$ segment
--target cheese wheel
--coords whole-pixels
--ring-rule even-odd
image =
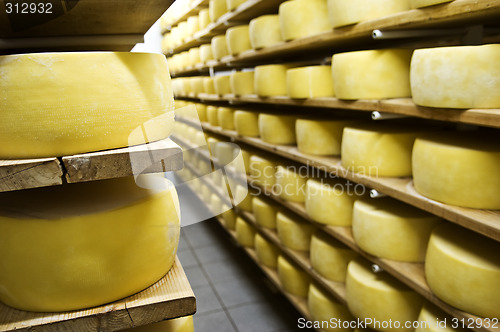
[[[254,82],[255,86],[254,89],[256,94],[262,97],[280,96],[284,96],[287,94],[286,79],[286,72],[288,67],[284,65],[262,65],[255,67]]]
[[[204,93],[204,77],[200,77],[195,77],[191,78],[190,82],[191,84],[191,89],[192,91],[196,96],[202,93]]]
[[[313,323],[323,324],[323,325],[320,325],[322,331],[337,331],[338,329],[352,331],[351,327],[343,328],[340,322],[349,322],[354,320],[354,319],[346,306],[340,303],[313,283],[311,283],[309,287],[308,296],[308,307]],[[328,326],[322,326],[324,325],[323,322],[329,322]],[[338,327],[334,324],[340,325]]]
[[[247,0],[227,0],[227,10],[230,11],[234,10],[235,9],[246,1]]]
[[[284,246],[294,250],[306,251],[310,251],[310,245],[311,237],[314,231],[314,226],[311,224],[300,220],[296,217],[289,214],[278,212],[276,216],[276,226],[279,239]]]
[[[275,183],[275,170],[277,165],[276,162],[270,160],[253,154],[250,158],[250,176],[253,181],[259,186],[264,187],[272,187]]]
[[[254,71],[241,71],[239,72],[235,72],[230,75],[230,82],[232,93],[237,96],[248,95],[254,94]]]
[[[454,0],[410,0],[410,4],[411,8],[419,8],[431,6],[438,4],[441,4],[453,1]]]
[[[227,130],[233,130],[235,129],[234,124],[234,114],[235,110],[231,108],[225,107],[219,107],[218,110],[218,122],[222,129]]]
[[[338,282],[345,282],[347,270],[347,267],[350,261],[358,256],[358,254],[333,238],[332,237],[321,232],[317,232],[311,237],[310,256],[311,265],[316,272],[326,279]]]
[[[251,111],[247,111],[237,110],[234,114],[234,120],[235,128],[238,134],[242,136],[257,137],[259,136],[259,130],[258,119],[259,113]]]
[[[236,220],[236,214],[233,209],[231,209],[227,206],[223,206],[224,210],[224,211],[222,214],[223,219],[224,221],[224,225],[227,229],[231,230],[235,230]]]
[[[199,19],[200,31],[206,29],[210,23],[210,15],[209,10],[208,8],[204,8],[199,11]]]
[[[418,105],[434,107],[457,108],[500,108],[500,96],[498,92],[500,88],[500,65],[497,60],[500,56],[500,44],[476,46],[456,46],[417,50],[414,55],[411,62],[411,86],[414,102]]]
[[[262,198],[255,196],[252,201],[252,211],[254,215],[256,222],[259,226],[272,229],[276,229],[276,213],[281,210],[278,205]]]
[[[385,125],[369,125],[362,125],[345,127],[342,138],[341,155],[342,166],[353,172],[373,176],[403,177],[412,175],[412,148],[417,135],[423,131],[403,126]]]
[[[174,123],[173,96],[168,67],[164,55],[143,53],[108,52],[44,53],[0,56],[0,94],[1,106],[0,119],[0,159],[19,159],[63,156],[94,151],[125,147],[165,139],[170,133]]]
[[[232,165],[238,174],[237,173],[236,177],[241,177],[242,175],[249,174],[250,172],[250,153],[247,151],[243,149],[239,148],[235,148],[233,151],[233,160]],[[232,176],[230,174],[226,174],[227,178],[228,177]]]
[[[229,55],[227,47],[226,39],[225,35],[221,35],[212,38],[211,43],[212,50],[213,56],[215,60],[219,60],[225,56]]]
[[[215,152],[216,146],[217,143],[221,141],[213,137],[209,137],[207,138],[208,148],[209,152],[211,156],[213,156]],[[210,112],[208,113],[212,113],[214,112]],[[211,109],[208,110],[211,111]]]
[[[292,166],[278,166],[275,173],[276,180],[276,184],[273,188],[273,192],[277,195],[283,199],[288,201],[295,202],[303,203],[305,199],[306,187],[306,183],[307,177],[302,175],[299,168],[299,172],[295,171],[296,167]]]
[[[251,20],[249,24],[249,32],[251,45],[253,49],[259,49],[275,45],[283,41],[281,34],[280,26],[280,22],[279,15],[264,15],[258,17]]]
[[[215,93],[219,95],[231,94],[230,77],[229,75],[223,75],[219,76],[215,76],[214,81]]]
[[[295,125],[296,117],[292,116],[280,115],[269,114],[261,113],[258,118],[259,134],[262,140],[263,141],[268,143],[281,145],[288,144],[296,144]]]
[[[202,175],[210,174],[212,172],[212,168],[210,163],[208,160],[204,159],[199,159],[198,162],[198,167],[197,171]],[[207,196],[208,198],[206,199],[209,199],[209,197]]]
[[[218,108],[210,105],[211,106],[207,106],[207,117],[209,124],[213,126],[217,126],[219,125],[218,120]]]
[[[344,127],[352,123],[351,121],[335,120],[332,121],[324,120],[297,119],[295,126],[297,145],[298,150],[302,153],[316,155],[340,155],[342,136]]]
[[[425,274],[429,286],[435,295],[445,302],[461,310],[483,317],[500,318],[500,258],[498,254],[500,250],[500,243],[450,223],[443,223],[434,230],[430,239],[426,257]],[[481,287],[477,287],[480,282]]]
[[[0,250],[2,257],[0,268],[0,301],[17,309],[29,311],[54,312],[75,310],[92,307],[115,301],[143,290],[162,278],[173,265],[177,248],[180,230],[178,198],[173,184],[161,176],[155,176],[157,189],[141,189],[132,177],[2,193],[0,201]],[[137,177],[138,184],[146,187],[147,180],[151,175]]]
[[[211,77],[208,77],[204,78],[204,92],[208,94],[215,94],[215,88],[214,79]]]
[[[440,219],[423,211],[410,206],[390,198],[380,198],[382,199],[358,200],[354,204],[352,230],[355,241],[361,249],[372,255],[393,260],[411,262],[423,262],[425,258],[425,254],[430,235],[435,226],[440,222]]]
[[[328,17],[327,4],[327,0],[295,0],[293,1],[286,1],[279,6],[279,15],[281,32],[283,40],[286,41],[302,38],[318,34],[324,32],[330,31],[331,29]]]
[[[179,45],[183,43],[187,40],[188,34],[188,30],[187,21],[182,21],[184,22],[180,22],[177,27],[176,34],[179,36],[177,37],[178,45]]]
[[[431,303],[425,303],[420,312],[419,316],[417,320],[419,325],[415,330],[415,332],[433,332],[446,331],[451,332],[459,330],[460,331],[465,331],[465,329],[453,329],[453,318],[442,311]]]
[[[205,104],[199,103],[197,103],[195,104],[199,121],[204,122],[208,121],[207,120],[207,109]],[[202,80],[205,81],[205,78]]]
[[[232,27],[227,30],[226,35],[226,41],[227,47],[229,54],[234,56],[252,48],[250,43],[249,30],[249,25],[242,25],[240,26]]]
[[[199,16],[195,15],[197,16],[191,16],[187,18],[187,35],[190,37],[188,38],[193,38],[194,34],[200,30],[200,27]]]
[[[224,166],[232,162],[233,161],[234,151],[236,145],[232,143],[226,142],[218,142],[215,146],[215,152],[214,154],[217,159],[218,164],[222,166]]]
[[[444,133],[419,137],[415,142],[413,152],[414,186],[419,193],[429,198],[448,204],[480,209],[500,209],[500,158],[500,149],[497,144],[498,140],[498,135],[483,135],[472,133],[456,133]]]
[[[249,189],[249,188],[239,185],[237,185],[236,188],[234,196],[234,202],[238,207],[240,209],[244,211],[251,212],[252,212],[252,200],[254,195],[253,195]]]
[[[222,202],[220,198],[217,194],[213,193],[210,197],[210,204],[209,204],[211,212],[212,212],[214,216],[216,216],[222,213]]]
[[[204,64],[211,60],[214,60],[211,44],[205,44],[200,46],[200,62]]]
[[[315,221],[319,223],[335,226],[352,226],[352,212],[354,201],[366,193],[366,188],[362,185],[342,180],[334,181],[317,180],[309,179],[306,184],[305,208],[308,216]]]
[[[235,225],[236,233],[236,238],[239,244],[245,247],[253,248],[254,246],[254,240],[256,232],[255,228],[247,222],[242,219],[243,218],[237,217],[236,220],[236,227]]]
[[[276,269],[277,265],[278,255],[279,257],[280,252],[279,248],[265,239],[259,234],[255,234],[255,250],[258,261],[262,264],[266,266],[271,268]]]
[[[215,22],[223,15],[227,12],[227,4],[226,0],[210,0],[209,3],[209,12],[210,22]]]
[[[312,66],[295,68],[287,70],[287,93],[290,98],[301,99],[321,97],[334,97],[335,93],[334,88],[331,71],[331,66],[323,65],[318,66]]]
[[[278,263],[277,267],[279,279],[283,290],[294,295],[302,297],[307,297],[310,282],[310,278],[308,274],[287,259],[280,255],[278,258]]]
[[[191,48],[188,53],[189,59],[189,63],[191,67],[201,62],[201,59],[200,48],[198,47],[194,48]]]
[[[370,319],[373,321],[367,325],[377,330],[382,331],[413,330],[413,328],[405,328],[405,323],[409,321],[412,322],[416,321],[423,303],[423,298],[393,277],[386,273],[373,273],[370,267],[370,263],[360,258],[351,261],[348,266],[348,270],[346,280],[346,298],[349,308],[353,315],[363,320]],[[392,321],[391,325],[387,324]]]
[[[328,0],[328,11],[331,27],[335,28],[383,17],[396,13],[410,10],[410,0],[352,0],[348,1],[342,0]]]
[[[193,316],[188,316],[184,317],[178,318],[164,321],[139,327],[135,327],[130,329],[122,330],[122,332],[194,332]]]
[[[375,50],[359,51],[335,54],[332,59],[332,72],[335,92],[337,98],[350,100],[361,99],[379,99],[411,97],[410,84],[410,63],[412,54],[412,50],[400,49],[383,49]]]

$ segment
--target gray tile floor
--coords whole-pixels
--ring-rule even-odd
[[[284,297],[273,289],[266,277],[244,251],[236,246],[231,238],[214,219],[212,219],[182,228],[178,255],[197,298],[197,304],[198,310],[194,317],[195,332],[251,332],[306,331],[297,327],[297,321],[300,316]]]

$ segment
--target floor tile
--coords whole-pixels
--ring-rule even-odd
[[[231,281],[215,283],[214,286],[217,293],[220,297],[225,307],[230,308],[234,306],[256,302],[266,301],[270,300],[271,294],[270,296],[269,289],[259,280],[252,280],[249,278],[243,278],[241,279],[236,279]]]
[[[185,250],[190,250],[190,248],[186,239],[182,237],[179,238],[178,252],[187,251]]]
[[[231,246],[230,244],[219,242],[206,247],[196,248],[194,250],[198,260],[204,264],[209,263],[225,260],[229,258],[236,258],[237,254],[235,252],[234,246]]]
[[[204,315],[194,315],[194,332],[237,332],[233,327],[229,319],[224,311],[220,311]]]
[[[228,259],[228,260],[205,264],[204,268],[210,281],[217,283],[225,281],[232,281],[230,280],[245,278],[247,275],[244,269],[240,266],[233,260]]]
[[[273,305],[267,302],[260,302],[241,306],[234,308],[228,310],[230,316],[233,320],[238,329],[239,332],[270,332],[287,328],[289,324],[285,322],[289,317],[283,317],[281,312]]]
[[[189,267],[183,268],[188,278],[190,284],[192,288],[193,288],[197,286],[202,286],[210,284],[208,280],[205,276],[200,266],[193,266]]]
[[[221,304],[215,293],[210,285],[204,286],[197,286],[192,288],[195,294],[197,303],[197,314],[201,314],[215,311],[223,309]]]
[[[197,260],[192,251],[190,250],[185,250],[177,253],[178,257],[184,269],[185,268],[193,266],[197,266],[199,265]]]

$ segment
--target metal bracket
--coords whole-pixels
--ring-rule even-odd
[[[372,264],[372,271],[375,273],[380,273],[385,271],[384,269],[377,264]]]
[[[371,198],[378,198],[387,197],[387,195],[380,192],[374,189],[371,189],[369,194]]]
[[[373,120],[384,120],[395,119],[406,118],[409,116],[398,114],[390,113],[375,111],[374,110],[371,114],[372,121]]]
[[[413,38],[428,37],[437,36],[435,37],[444,36],[462,34],[467,33],[467,29],[459,28],[461,29],[429,29],[407,30],[387,30],[385,31],[377,29],[372,31],[372,38],[375,40],[401,39],[404,38]]]

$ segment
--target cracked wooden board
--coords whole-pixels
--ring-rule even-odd
[[[0,331],[13,331],[64,332],[68,331],[89,332],[99,331],[100,332],[117,331],[133,327],[141,326],[165,320],[191,315],[196,312],[196,302],[195,297],[180,262],[177,258],[174,265],[167,275],[155,284],[141,292],[124,299],[105,305],[88,309],[69,312],[55,313],[38,313],[15,310],[0,303]]]
[[[15,160],[0,160],[0,192],[18,190],[29,188],[34,188],[47,186],[60,185],[62,184],[63,171],[57,158],[47,158],[43,159]]]

